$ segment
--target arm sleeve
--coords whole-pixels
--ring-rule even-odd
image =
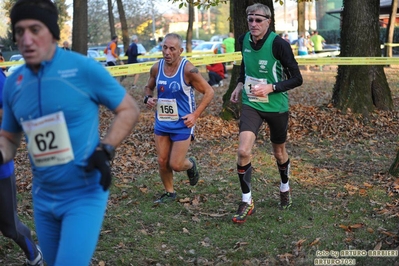
[[[239,76],[237,80],[237,85],[240,82],[244,83],[245,81],[245,67],[244,60],[242,60],[241,63],[240,67],[240,71]],[[243,35],[241,35],[238,40],[239,44],[239,50],[237,50],[241,52],[242,55],[243,38],[244,39],[245,34]]]
[[[287,91],[299,86],[302,85],[303,81],[302,75],[301,75],[297,61],[296,61],[293,53],[290,44],[281,38],[277,36],[274,40],[272,49],[274,57],[281,62],[285,72],[286,76],[286,80],[278,82],[276,85],[276,92],[282,92]]]

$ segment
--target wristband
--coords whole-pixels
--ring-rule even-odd
[[[144,104],[147,104],[148,100],[148,99],[154,97],[151,95],[146,95],[144,98],[144,102],[143,100]]]
[[[0,164],[1,166],[4,162],[3,156],[1,150],[0,152]]]
[[[273,92],[276,92],[276,85],[273,84],[272,86],[273,88]]]

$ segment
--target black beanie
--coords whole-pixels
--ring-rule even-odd
[[[15,42],[15,25],[18,21],[26,19],[32,19],[41,21],[42,23],[46,25],[56,40],[60,40],[60,30],[57,22],[58,20],[58,12],[56,7],[52,1],[48,0],[19,0],[13,7],[10,13],[11,22],[12,26],[13,36]]]

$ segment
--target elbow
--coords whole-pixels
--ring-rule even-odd
[[[301,76],[298,80],[298,86],[301,86],[303,83],[303,77]]]

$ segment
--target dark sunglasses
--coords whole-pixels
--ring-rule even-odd
[[[248,18],[247,20],[249,23],[253,23],[254,21],[259,24],[260,23],[268,19],[262,19],[258,18],[254,19],[252,18]]]

